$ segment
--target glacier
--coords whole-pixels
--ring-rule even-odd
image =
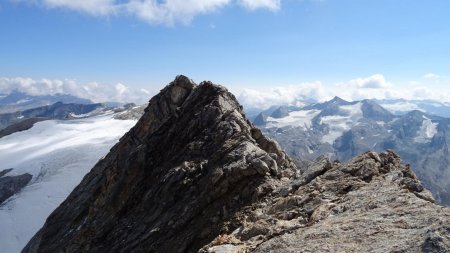
[[[136,120],[115,120],[113,113],[82,119],[68,120],[50,120],[37,123],[29,130],[15,133],[0,139],[0,171],[9,168],[14,169],[5,176],[13,176],[28,173],[34,176],[31,182],[17,194],[8,199],[0,207],[0,239],[1,251],[10,253],[19,252],[37,231],[41,228],[49,214],[65,199],[97,161],[107,154],[110,149],[129,129],[135,125]]]

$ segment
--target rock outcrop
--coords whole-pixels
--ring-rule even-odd
[[[33,127],[35,123],[49,119],[47,118],[29,118],[14,124],[10,125],[5,128],[0,130],[0,138],[10,135],[17,132],[24,131],[25,131]]]
[[[8,169],[0,171],[0,205],[9,198],[18,192],[29,183],[33,176],[27,173],[21,175],[15,176],[5,176],[5,175],[13,170],[14,169]]]
[[[307,168],[298,168],[273,140],[267,138],[247,120],[234,96],[222,87],[206,81],[197,86],[187,77],[179,76],[151,100],[141,119],[93,169],[63,203],[49,217],[44,226],[30,241],[22,252],[278,252],[448,252],[450,248],[450,210],[436,205],[432,196],[421,184],[407,165],[402,164],[399,157],[391,151],[380,153],[368,152],[344,165],[321,157]]]
[[[299,252],[450,252],[450,209],[435,205],[430,192],[424,189],[408,166],[400,163],[400,158],[391,151],[380,154],[369,152],[353,159],[348,164],[333,163],[324,158],[320,159],[309,168],[297,179],[272,194],[272,198],[254,204],[243,212],[241,226],[234,231],[222,234],[211,243],[203,248],[201,252],[227,252],[219,250],[232,246],[237,250],[228,252]]]
[[[123,106],[125,107],[121,110],[120,111],[116,110],[117,112],[114,116],[115,119],[124,120],[139,120],[142,116],[147,105],[139,105],[139,106],[128,104],[128,106]]]

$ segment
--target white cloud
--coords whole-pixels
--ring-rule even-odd
[[[449,77],[446,76],[433,73],[428,73],[423,76],[423,77],[425,80],[435,82],[433,83],[437,83],[448,82],[449,81]]]
[[[387,104],[381,104],[384,108],[390,111],[397,112],[406,112],[414,110],[421,110],[418,105],[413,103],[407,102],[397,102],[399,103]]]
[[[267,9],[275,11],[280,9],[281,4],[281,0],[239,0],[240,4],[251,10],[259,9],[260,8],[267,8]]]
[[[187,23],[191,21],[195,15],[209,13],[215,11],[229,4],[232,0],[210,0],[206,1],[202,0],[167,0],[162,2],[153,0],[130,0],[126,6],[128,11],[140,18],[151,23],[160,23],[173,24],[178,22]]]
[[[251,10],[260,9],[266,9],[274,11],[278,10],[281,5],[281,0],[13,0],[19,2],[38,3],[50,8],[63,8],[81,12],[96,16],[104,16],[120,14],[130,14],[136,17],[152,24],[162,24],[173,25],[177,23],[188,23],[197,15],[210,13],[231,5],[235,4]]]
[[[331,98],[331,95],[325,91],[321,82],[314,82],[312,83],[305,83],[297,85],[293,85],[282,87],[278,87],[266,90],[245,89],[241,92],[237,96],[240,103],[245,107],[264,108],[264,109],[274,105],[302,105],[302,101],[305,102],[305,100],[314,101],[324,101]]]
[[[51,8],[67,8],[73,10],[84,12],[93,15],[108,15],[117,12],[120,7],[120,4],[116,4],[114,0],[81,0],[83,1],[75,0],[42,0],[42,3]]]
[[[70,94],[82,98],[90,99],[95,102],[109,102],[113,101],[118,102],[125,102],[146,103],[151,97],[150,92],[144,89],[138,90],[134,90],[121,83],[117,83],[116,85],[110,85],[100,84],[96,82],[92,82],[83,84],[79,84],[74,80],[64,79],[66,80],[56,80],[44,79],[36,80],[29,78],[18,77],[14,78],[0,78],[0,94],[7,94],[14,90],[17,90],[32,95],[41,95]]]
[[[359,87],[359,88],[376,89],[385,89],[391,87],[391,84],[386,81],[384,76],[380,74],[376,74],[366,78],[359,78],[348,81],[350,85],[355,85]]]
[[[418,100],[432,100],[444,103],[450,102],[450,88],[430,89],[429,87],[421,86],[419,82],[414,82],[416,85],[403,86],[391,84],[381,73],[363,78],[358,78],[347,81],[334,84],[325,84],[318,82],[306,84],[292,85],[261,91],[246,89],[238,94],[239,101],[246,107],[254,107],[264,109],[274,105],[292,105],[306,100],[323,102],[335,96],[338,96],[349,101],[353,101],[367,99],[395,99]]]
[[[430,80],[436,80],[441,78],[441,76],[434,73],[428,73],[424,75],[423,78]]]

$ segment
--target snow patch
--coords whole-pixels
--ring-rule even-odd
[[[438,123],[433,123],[432,120],[425,117],[424,118],[421,127],[417,133],[417,135],[414,139],[415,142],[421,143],[425,143],[430,142],[432,138],[436,135],[438,131],[437,130]]]
[[[33,100],[28,98],[26,99],[22,99],[15,102],[15,104],[20,104],[27,103],[32,101]]]
[[[287,126],[300,127],[302,127],[304,130],[311,129],[312,119],[317,116],[320,112],[319,110],[300,110],[298,111],[294,111],[290,112],[288,116],[282,118],[278,118],[268,117],[266,127],[268,128],[272,128],[274,127],[279,128]]]
[[[329,133],[322,137],[322,142],[325,143],[333,144],[335,140],[341,136],[344,132],[349,130],[358,123],[359,119],[363,118],[363,113],[361,108],[362,104],[360,102],[353,105],[340,106],[340,109],[344,115],[335,115],[322,117],[320,123],[323,124],[328,125],[329,129]]]

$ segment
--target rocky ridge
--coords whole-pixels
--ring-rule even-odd
[[[267,138],[247,120],[234,96],[222,87],[206,81],[197,86],[187,77],[179,76],[150,101],[142,118],[92,170],[62,204],[49,217],[45,225],[26,246],[24,252],[246,252],[448,252],[450,248],[450,210],[435,204],[430,192],[425,190],[407,164],[402,164],[399,157],[391,151],[380,153],[368,152],[344,165],[322,157],[307,168],[298,168],[273,140]]]

